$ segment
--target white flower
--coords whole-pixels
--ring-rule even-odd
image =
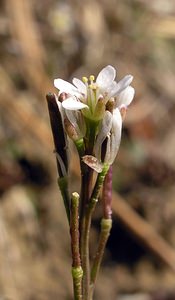
[[[116,157],[119,147],[121,138],[122,122],[128,105],[132,102],[135,92],[134,88],[130,85],[133,79],[133,75],[127,75],[121,80],[119,82],[115,81],[116,73],[115,68],[109,65],[102,69],[96,79],[92,74],[89,78],[83,77],[82,81],[76,78],[72,80],[73,84],[70,83],[58,78],[54,80],[54,85],[59,91],[59,95],[62,93],[66,93],[67,97],[58,105],[62,107],[62,114],[65,120],[65,115],[71,126],[67,125],[67,133],[69,127],[69,131],[77,138],[84,138],[86,135],[86,129],[89,135],[88,120],[93,120],[96,127],[94,141],[95,142],[93,152],[84,157],[84,162],[90,166],[99,173],[104,163],[111,165]]]
[[[133,76],[127,75],[121,80],[117,83],[115,80],[116,72],[115,68],[110,65],[108,65],[100,71],[95,81],[94,76],[90,76],[88,80],[85,76],[82,81],[76,78],[73,78],[73,84],[58,78],[54,80],[54,85],[59,91],[60,95],[63,91],[71,96],[61,103],[63,107],[68,110],[81,110],[86,108],[86,117],[89,110],[89,114],[92,119],[98,100],[103,97],[104,101],[104,105],[113,97],[117,99],[116,106],[119,107],[123,104],[125,105],[129,105],[133,99],[134,93],[134,89],[130,85],[133,79]]]

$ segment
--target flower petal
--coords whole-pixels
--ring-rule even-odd
[[[111,84],[112,80],[113,82],[116,76],[116,72],[115,68],[110,65],[107,66],[101,70],[97,77],[96,82],[99,87],[103,89],[107,87]]]
[[[120,146],[121,136],[122,124],[122,120],[120,112],[118,108],[116,108],[113,112],[113,121],[111,133],[110,148],[110,161],[109,159],[108,163],[111,164],[113,163],[118,152],[119,146]]]
[[[112,125],[112,115],[109,111],[105,111],[105,114],[103,120],[99,129],[99,133],[95,142],[94,150],[96,158],[97,157],[100,161],[101,159],[101,148],[102,144],[107,136],[110,132]]]
[[[126,75],[123,79],[118,82],[116,86],[111,92],[111,97],[113,97],[117,95],[129,86],[133,79],[133,76],[131,75]]]
[[[132,101],[134,97],[135,91],[133,87],[129,86],[121,92],[118,97],[117,104],[118,107],[121,107],[123,105],[127,106],[130,105],[130,104]]]
[[[126,75],[125,77],[118,82],[119,90],[119,92],[123,90],[130,85],[133,79],[133,76],[131,75]]]
[[[76,100],[75,98],[72,97],[68,98],[62,102],[63,109],[64,108],[68,110],[80,110],[84,108],[88,108],[89,107],[85,104],[81,102]]]
[[[55,79],[54,82],[54,86],[58,89],[60,93],[65,92],[69,94],[74,94],[78,92],[77,88],[70,83],[66,81],[59,78],[57,79]]]
[[[122,124],[122,120],[120,112],[118,108],[116,108],[115,110],[114,108],[113,115],[112,124],[112,128],[115,133],[116,135],[119,130],[121,133]]]
[[[112,115],[109,111],[105,111],[105,114],[99,130],[99,134],[98,135],[97,140],[96,140],[98,145],[102,144],[106,137],[110,131],[112,126]]]
[[[82,81],[77,78],[73,78],[72,83],[73,81],[73,83],[76,87],[80,93],[84,94],[86,97],[87,91],[86,85],[82,82]]]
[[[82,113],[78,110],[74,111],[76,110],[70,110],[66,109],[65,112],[66,115],[69,121],[71,122],[75,129],[79,138],[83,137],[85,135],[86,127],[84,119],[82,116]]]
[[[106,89],[107,95],[108,93],[108,98],[114,97],[112,96],[114,95],[116,90],[118,90],[118,85],[116,81],[113,81]]]

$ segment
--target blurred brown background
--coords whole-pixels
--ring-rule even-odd
[[[119,79],[128,74],[134,75],[134,86],[136,90],[135,102],[129,108],[123,130],[123,138],[119,154],[114,167],[114,225],[107,248],[97,288],[95,299],[107,300],[156,300],[175,299],[175,158],[175,63],[175,0],[169,0],[95,0],[85,1],[77,0],[69,1],[47,0],[5,0],[0,2],[0,161],[0,299],[25,300],[71,299],[72,288],[70,270],[71,263],[69,244],[69,234],[66,222],[64,209],[56,183],[56,168],[45,96],[48,91],[55,91],[53,87],[53,79],[59,77],[69,81],[74,76],[97,74],[104,65],[110,64],[117,68]],[[97,241],[101,210],[97,210],[93,225],[92,240]],[[75,179],[76,162],[72,167],[72,174]],[[78,185],[74,178],[72,190]]]

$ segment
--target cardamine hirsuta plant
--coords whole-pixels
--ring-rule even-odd
[[[52,94],[46,95],[47,99],[51,126],[53,135],[58,173],[58,183],[62,196],[70,229],[72,260],[72,272],[74,295],[74,300],[92,300],[93,298],[95,285],[107,240],[109,236],[112,224],[112,211],[111,207],[112,197],[112,166],[118,151],[121,138],[122,122],[126,114],[127,107],[132,101],[135,93],[134,88],[130,85],[134,76],[128,75],[118,82],[115,81],[116,71],[114,67],[109,65],[102,69],[96,79],[92,74],[89,78],[85,77],[81,80],[74,78],[72,84],[59,78],[54,80],[54,86],[59,90],[58,95]],[[75,144],[79,157],[81,173],[81,189],[79,193],[75,192],[69,195],[69,189],[70,180],[68,175],[69,167],[69,138]],[[102,208],[103,214],[101,220],[101,227],[95,253],[91,261],[89,255],[89,242],[92,217],[98,201]]]

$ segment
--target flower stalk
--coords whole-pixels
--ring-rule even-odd
[[[70,228],[71,241],[72,257],[72,273],[74,292],[74,299],[77,300],[82,300],[82,286],[83,270],[81,266],[80,252],[79,245],[79,197],[78,193],[74,192],[76,193],[72,193],[71,204],[71,209]]]
[[[98,246],[92,267],[91,274],[90,293],[90,298],[88,299],[92,300],[93,298],[94,289],[96,281],[99,271],[103,256],[107,241],[110,234],[110,232],[112,225],[112,219],[106,219],[102,218],[101,223],[101,228],[100,235],[99,239]]]
[[[103,206],[103,217],[101,221],[101,226],[99,240],[97,250],[95,255],[94,258],[91,270],[91,274],[90,293],[90,300],[94,299],[93,298],[94,289],[97,278],[102,260],[107,241],[108,241],[109,236],[112,225],[112,217],[111,219],[112,211],[111,207],[112,201],[112,166],[110,166],[110,167],[104,181],[103,188],[102,197],[101,201]]]

